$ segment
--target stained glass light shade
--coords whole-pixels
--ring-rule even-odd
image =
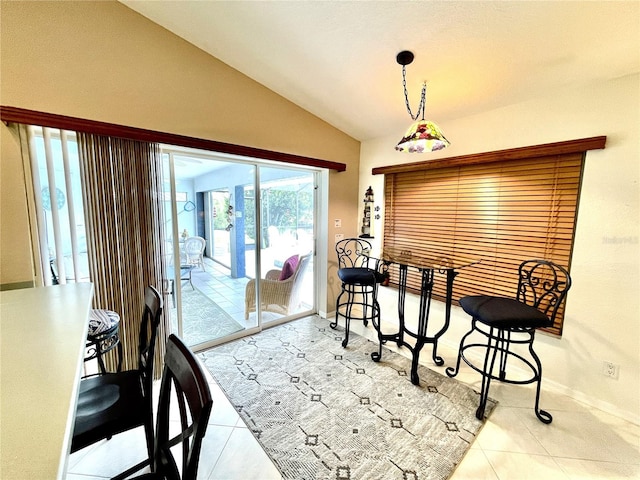
[[[446,139],[438,126],[433,122],[425,120],[418,120],[411,125],[401,140],[395,148],[398,152],[419,153],[440,150],[450,145],[450,142]]]

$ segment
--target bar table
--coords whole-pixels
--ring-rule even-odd
[[[419,377],[417,372],[420,354],[425,344],[433,344],[432,357],[435,364],[439,366],[444,365],[444,360],[437,355],[437,347],[439,338],[447,331],[450,323],[450,314],[454,280],[460,269],[479,263],[481,259],[454,255],[432,255],[406,249],[394,248],[383,248],[381,263],[387,267],[393,264],[397,265],[399,270],[398,293],[398,331],[390,334],[383,334],[380,325],[373,324],[378,333],[379,351],[370,353],[372,358],[376,363],[382,359],[382,345],[392,340],[400,347],[406,347],[412,352],[411,382],[415,385],[419,385]],[[434,283],[435,273],[446,274],[445,318],[442,327],[432,336],[428,335],[427,330]],[[407,328],[405,321],[405,306],[407,287],[407,276],[410,268],[416,269],[420,272],[421,278],[420,298],[418,316],[418,328],[415,332]],[[410,337],[414,340],[409,344],[406,337]]]

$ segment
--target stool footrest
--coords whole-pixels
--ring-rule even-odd
[[[465,353],[468,350],[481,350],[486,352],[487,345],[476,343],[465,345],[459,353],[460,357],[470,368],[483,375],[490,376],[491,379],[500,381],[504,383],[525,385],[536,382],[540,379],[540,375],[536,367],[533,363],[523,356],[514,352],[499,348],[497,350],[499,355],[506,355],[510,358],[514,358],[519,360],[519,366],[524,367],[519,369],[517,365],[509,370],[512,372],[515,370],[530,371],[532,375],[530,378],[523,379],[507,378],[507,371],[500,369],[498,373],[484,371],[482,366],[479,366],[469,359]],[[504,360],[509,364],[508,360]]]

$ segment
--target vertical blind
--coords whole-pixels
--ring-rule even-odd
[[[42,283],[47,284],[90,281],[94,283],[93,307],[114,310],[120,315],[120,337],[124,346],[123,369],[137,369],[138,355],[138,337],[144,304],[144,293],[146,285],[153,285],[167,297],[164,281],[167,277],[163,260],[164,236],[162,181],[162,160],[158,144],[34,126],[18,125],[19,136],[26,133],[29,163],[25,166],[31,171],[36,221],[34,235],[37,239]],[[170,317],[166,308],[159,328],[155,375],[160,375],[165,341],[170,329]],[[106,356],[107,367],[112,369],[116,366],[115,349]]]
[[[527,259],[549,259],[569,269],[584,157],[582,152],[561,155],[424,169],[385,174],[385,203],[384,248],[392,247],[427,256],[451,256],[463,261],[482,260],[472,266],[461,269],[454,284],[454,301],[465,295],[492,294],[514,298],[516,294],[518,264]],[[433,294],[435,298],[445,298],[445,280],[436,278]],[[563,314],[561,310],[549,331],[559,335],[562,330]],[[415,291],[421,287],[417,272],[409,273],[408,286]],[[392,268],[391,281],[396,282],[395,273]]]
[[[33,184],[37,232],[39,237],[40,265],[38,271],[42,273],[42,282],[46,287],[55,283],[63,284],[89,280],[84,239],[84,217],[79,172],[78,152],[74,134],[68,131],[32,126],[20,126],[21,132],[26,128],[29,150],[30,167]]]
[[[87,228],[87,245],[89,268],[94,286],[94,308],[104,308],[117,311],[121,316],[120,335],[124,345],[123,369],[133,369],[138,367],[138,338],[144,304],[144,293],[146,285],[151,285],[164,294],[165,305],[167,297],[163,279],[167,278],[164,262],[164,236],[161,151],[157,144],[77,132],[82,179],[82,188]],[[169,316],[165,307],[158,331],[155,377],[159,377],[165,346],[165,341],[170,332]]]

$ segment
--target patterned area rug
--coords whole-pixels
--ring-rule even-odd
[[[385,348],[381,363],[371,361],[370,353],[377,350],[376,344],[352,332],[347,349],[341,347],[343,330],[331,330],[327,320],[310,317],[265,330],[259,334],[222,345],[201,354],[204,363],[263,447],[286,479],[389,479],[408,480],[447,479],[470,447],[483,424],[475,418],[479,395],[463,383],[419,366],[420,387],[410,383],[410,360]],[[485,414],[490,415],[496,403],[489,400]]]
[[[187,345],[191,346],[234,333],[245,329],[238,323],[219,306],[208,297],[197,289],[193,289],[189,286],[183,286],[182,291],[183,327],[183,338]],[[172,309],[171,315],[175,331],[177,331],[177,314],[176,309]]]

